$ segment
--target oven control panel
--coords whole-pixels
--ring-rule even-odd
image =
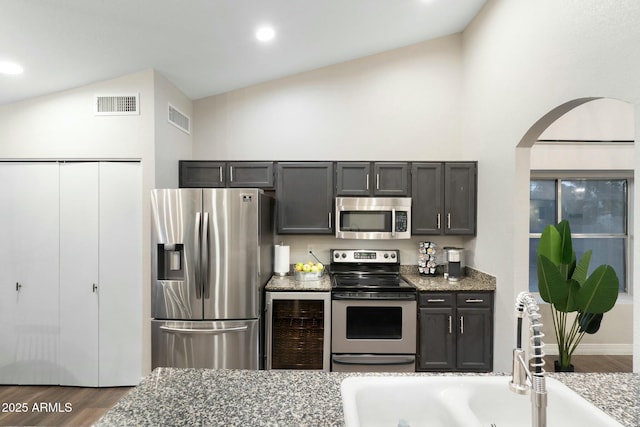
[[[331,263],[380,263],[399,264],[399,256],[400,258],[399,250],[394,249],[386,250],[370,250],[360,249],[356,250],[350,249],[331,249]]]

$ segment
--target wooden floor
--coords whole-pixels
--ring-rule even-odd
[[[129,391],[131,387],[94,388],[49,386],[0,386],[0,426],[61,426],[70,427],[91,426],[125,394]]]
[[[632,355],[625,356],[595,355],[574,355],[572,358],[572,363],[575,368],[575,372],[580,372],[584,373],[588,372],[599,373],[622,372],[632,372]],[[554,360],[557,360],[557,356],[545,356],[545,370],[551,372],[554,370]]]
[[[54,426],[75,427],[90,426],[99,420],[102,415],[130,390],[130,387],[100,388],[65,387],[47,386],[0,386],[0,426]],[[573,362],[576,372],[632,372],[632,356],[573,356]],[[556,356],[546,356],[546,371],[553,371],[553,361]]]

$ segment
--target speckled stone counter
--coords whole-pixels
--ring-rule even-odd
[[[98,421],[97,426],[194,426],[198,425],[215,426],[344,426],[340,387],[341,381],[348,376],[359,375],[386,375],[382,374],[358,374],[300,371],[256,371],[158,368],[123,398]],[[550,374],[570,387],[626,426],[630,427],[640,425],[640,377],[636,374],[576,374]],[[417,373],[392,375],[452,375]]]
[[[401,273],[407,282],[411,283],[420,291],[496,291],[496,281],[495,277],[489,275],[467,267],[465,277],[456,282],[450,282],[441,274],[434,276],[419,275],[417,266],[401,266]]]
[[[273,276],[268,282],[265,288],[266,291],[322,291],[326,292],[331,291],[331,282],[329,274],[324,274],[320,280],[306,281],[296,281],[293,276]]]

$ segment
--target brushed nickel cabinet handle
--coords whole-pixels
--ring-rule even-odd
[[[460,333],[463,334],[464,334],[464,316],[461,316],[460,319]]]

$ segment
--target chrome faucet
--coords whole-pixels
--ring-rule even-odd
[[[517,346],[513,351],[512,378],[509,384],[510,389],[516,393],[525,394],[531,390],[532,427],[547,427],[546,417],[547,399],[544,364],[544,344],[541,338],[545,335],[541,332],[542,323],[538,305],[533,296],[526,292],[521,292],[517,297],[515,306],[517,317]],[[530,326],[530,350],[533,354],[529,361],[525,361],[525,352],[522,348],[522,323],[525,312],[529,320]]]

